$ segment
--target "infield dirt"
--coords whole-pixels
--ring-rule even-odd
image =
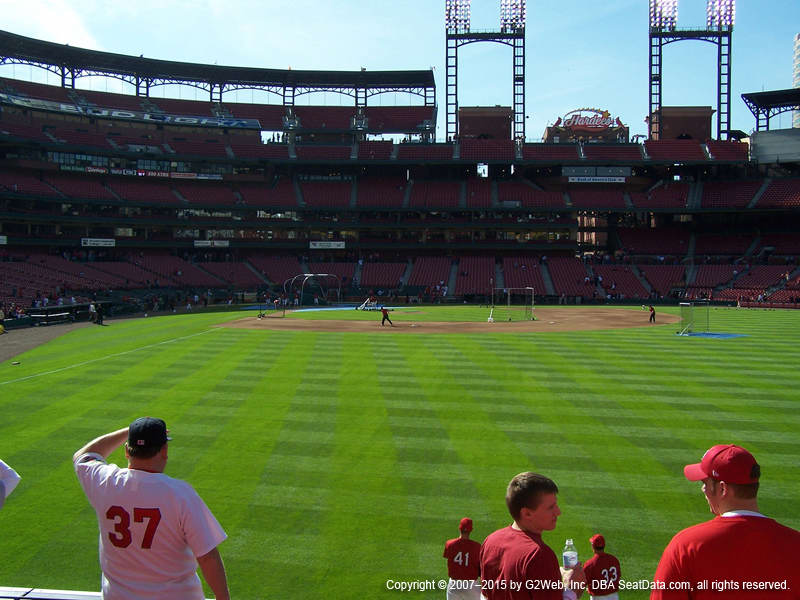
[[[649,312],[645,311],[604,308],[536,308],[536,321],[496,322],[435,322],[414,320],[414,313],[399,311],[392,314],[393,327],[380,325],[380,312],[374,320],[317,320],[269,317],[259,319],[254,316],[236,320],[219,325],[223,327],[263,330],[334,332],[352,332],[419,333],[423,334],[440,333],[452,334],[457,333],[520,333],[577,331],[649,327]],[[658,313],[656,324],[674,323],[680,320],[679,316]]]

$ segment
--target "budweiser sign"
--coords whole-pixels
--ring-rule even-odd
[[[558,118],[553,127],[573,130],[594,131],[606,130],[625,127],[619,118],[612,118],[609,111],[590,108],[581,108],[566,113],[563,118]]]

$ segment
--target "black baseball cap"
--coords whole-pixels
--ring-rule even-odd
[[[159,448],[172,439],[167,434],[167,430],[165,422],[161,419],[150,417],[140,417],[130,424],[127,444],[129,448]]]

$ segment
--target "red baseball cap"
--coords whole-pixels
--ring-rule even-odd
[[[758,464],[752,454],[742,447],[731,444],[720,444],[712,447],[704,454],[700,463],[686,465],[684,469],[685,477],[691,481],[699,481],[710,477],[716,480],[737,484],[749,484],[758,482],[760,474]]]
[[[604,548],[606,546],[604,537],[600,534],[595,534],[589,539],[590,543],[593,548]]]
[[[459,526],[459,530],[465,532],[471,532],[473,528],[473,523],[472,519],[468,518],[462,518]]]

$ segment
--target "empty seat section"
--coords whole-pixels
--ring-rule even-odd
[[[649,293],[628,265],[595,265],[593,269],[596,275],[602,276],[602,280],[601,284],[606,293],[615,297],[626,298],[649,298]]]
[[[461,159],[485,162],[496,161],[514,161],[516,154],[515,143],[511,140],[494,140],[462,139],[460,143],[460,155]]]
[[[434,286],[438,284],[442,284],[447,285],[450,275],[452,261],[449,257],[431,256],[423,256],[416,258],[407,283],[408,286],[417,286],[421,287]]]
[[[406,182],[404,178],[365,178],[358,181],[358,194],[357,205],[361,207],[394,208],[398,208],[402,207],[406,188]]]
[[[776,179],[771,181],[767,188],[757,202],[757,208],[777,208],[800,207],[800,179]]]
[[[504,202],[518,203],[521,208],[566,208],[562,192],[540,191],[525,183],[520,181],[501,181],[497,183],[498,195],[498,201],[502,207]]]
[[[246,264],[238,262],[228,262],[215,261],[200,263],[201,267],[215,276],[229,284],[238,288],[254,289],[260,286],[265,285],[265,281],[249,268]]]
[[[166,142],[173,151],[179,155],[209,156],[224,157],[228,157],[224,141],[217,139],[206,139],[199,137],[194,138],[181,136],[182,137],[172,137]]]
[[[759,180],[757,181],[715,182],[705,182],[703,185],[702,208],[745,208],[752,200],[755,194],[761,186],[763,182]]]
[[[56,174],[48,174],[45,179],[49,184],[57,189],[67,196],[74,198],[86,198],[106,200],[116,200],[116,197],[102,184],[100,180],[94,177],[67,176]]]
[[[224,106],[235,118],[252,119],[259,121],[262,130],[267,131],[283,131],[284,127],[284,118],[286,114],[286,108],[282,105],[253,104],[246,103],[224,102]]]
[[[457,208],[459,205],[459,199],[461,188],[460,182],[440,181],[414,181],[411,192],[409,204],[409,208],[422,208],[426,209],[449,208]]]
[[[589,274],[584,265],[578,258],[570,257],[553,257],[548,259],[547,266],[555,291],[557,295],[576,296],[587,298],[591,298],[597,289],[588,279]]]
[[[712,288],[730,282],[734,276],[734,271],[738,272],[743,267],[738,267],[731,265],[699,265],[695,278],[691,285],[694,288]]]
[[[358,158],[361,160],[389,160],[391,157],[393,146],[392,141],[367,141],[365,142],[360,142],[358,146]]]
[[[398,288],[407,267],[407,263],[385,262],[369,262],[363,264],[360,281],[361,288]]]
[[[141,259],[143,267],[156,273],[159,277],[169,279],[179,286],[198,287],[223,287],[225,282],[204,271],[198,267],[178,257],[161,255],[146,255]]]
[[[708,160],[699,142],[692,140],[670,140],[646,141],[645,146],[647,153],[652,160],[676,161],[701,161]]]
[[[435,110],[434,106],[409,106],[375,107],[367,106],[364,113],[368,121],[368,130],[403,133],[418,128],[426,121],[433,122]]]
[[[622,190],[576,190],[569,190],[569,194],[574,208],[596,208],[600,209],[607,208],[625,208],[626,206]]]
[[[343,287],[351,286],[357,263],[353,262],[309,262],[309,268],[311,273],[322,274],[332,274],[337,276]]]
[[[651,255],[684,257],[688,252],[690,237],[690,232],[686,229],[665,227],[656,229],[635,228],[620,228],[618,233],[622,247],[630,255]]]
[[[723,161],[747,161],[749,157],[749,147],[747,143],[734,141],[722,141],[708,140],[706,144],[713,159]]]
[[[505,287],[510,288],[518,288],[533,287],[535,295],[546,295],[546,290],[538,259],[534,257],[503,257],[503,279]]]
[[[295,148],[297,158],[301,160],[349,160],[352,149],[350,145],[297,145]]]
[[[288,149],[288,145],[284,144],[274,143],[264,144],[259,141],[245,143],[241,142],[231,142],[229,146],[234,154],[238,158],[250,158],[285,159],[289,159]]]
[[[303,269],[296,256],[259,256],[251,256],[248,260],[259,272],[271,282],[282,285],[286,281],[297,275],[304,273]]]
[[[795,256],[800,254],[800,234],[792,233],[769,233],[761,235],[759,247],[762,249],[768,248],[772,249],[772,255],[777,256],[786,255]]]
[[[284,179],[280,179],[272,186],[266,183],[242,183],[238,184],[238,191],[242,198],[244,203],[249,206],[295,209],[298,207],[297,198],[294,186],[290,180]]]
[[[311,129],[318,130],[322,129],[335,130],[351,130],[351,120],[356,114],[355,108],[350,106],[296,106],[293,108],[295,116],[300,120],[300,129]]]
[[[730,234],[697,234],[695,244],[695,256],[711,255],[743,256],[752,244],[754,238],[752,234],[744,234],[740,235]]]
[[[44,181],[37,176],[25,171],[9,170],[0,170],[0,186],[11,192],[41,196],[53,196],[57,197],[61,195]]]
[[[684,183],[669,183],[665,185],[656,187],[647,193],[631,193],[630,196],[635,207],[640,208],[685,208],[688,200],[689,185]]]
[[[350,182],[341,182],[337,181],[323,182],[314,181],[301,183],[302,194],[306,205],[310,207],[323,208],[346,208],[350,206],[352,186]]]
[[[192,204],[217,205],[230,206],[236,204],[236,199],[230,187],[224,184],[209,182],[174,182],[173,186],[185,200]]]
[[[522,150],[523,160],[551,161],[572,160],[579,161],[578,146],[575,144],[524,144]]]
[[[166,181],[128,178],[120,179],[107,180],[106,185],[114,191],[117,195],[125,200],[135,203],[141,202],[148,203],[178,205],[180,201]]]
[[[493,284],[496,276],[495,271],[495,261],[494,257],[479,256],[464,256],[459,259],[458,266],[455,295],[476,294],[490,296],[492,292]]]
[[[589,160],[610,160],[633,161],[641,161],[643,158],[640,145],[634,144],[619,144],[609,145],[587,144],[583,146],[584,157]]]
[[[793,266],[779,265],[755,265],[740,275],[733,283],[733,288],[749,288],[753,289],[757,288],[763,291],[767,288],[777,285],[785,281],[786,275],[793,270]]]
[[[487,179],[479,178],[469,178],[466,183],[466,208],[489,208],[492,206],[491,181]]]
[[[454,145],[450,144],[407,143],[398,145],[398,160],[440,160],[444,161],[453,159]]]
[[[686,268],[682,265],[648,265],[638,265],[640,273],[650,284],[653,290],[662,296],[667,296],[671,289],[676,287],[681,288],[685,287],[685,276]]]

